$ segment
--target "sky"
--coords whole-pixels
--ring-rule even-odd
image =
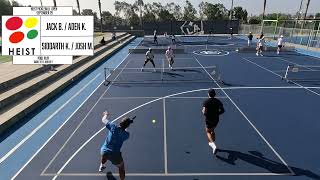
[[[287,13],[294,14],[298,11],[300,4],[301,0],[267,0],[267,6],[266,13]],[[261,14],[263,9],[263,0],[234,0],[234,6],[242,6],[247,10],[249,15],[254,15]],[[80,0],[80,9],[87,8],[92,9],[98,13],[98,0]],[[102,11],[107,10],[114,14],[114,5],[115,0],[101,0],[102,7]],[[320,0],[311,0],[308,14],[312,14],[320,12]],[[57,6],[72,6],[76,9],[76,0],[57,0]],[[16,0],[21,4],[25,5],[40,6],[40,0]],[[231,6],[231,0],[205,0],[206,2],[217,3],[222,3],[229,10]],[[145,3],[150,2],[160,2],[163,4],[173,2],[168,0],[144,0]],[[53,6],[53,0],[42,0],[44,6]],[[188,0],[196,7],[197,7],[202,0]],[[185,0],[175,0],[174,2],[182,6],[185,4]],[[125,1],[132,4],[135,0],[117,0],[120,1]]]

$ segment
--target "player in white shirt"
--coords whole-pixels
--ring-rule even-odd
[[[259,56],[259,55],[262,56],[264,55],[262,54],[265,41],[264,37],[265,36],[261,35],[257,43],[257,49],[256,47],[257,50],[256,55]]]
[[[278,38],[277,42],[277,46],[278,46],[277,50],[277,54],[280,54],[281,49],[283,46],[284,42],[283,35],[282,35]]]
[[[156,72],[154,60],[153,61],[154,57],[154,54],[153,56],[152,50],[150,47],[149,49],[146,53],[146,58],[143,66],[141,70],[142,72],[145,66],[149,61],[153,64],[154,70],[154,72]]]
[[[169,64],[169,68],[173,69],[173,65],[174,61],[173,57],[174,57],[172,48],[169,46],[165,53],[165,55],[167,59]]]

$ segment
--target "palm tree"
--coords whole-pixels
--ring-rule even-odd
[[[262,22],[261,29],[261,33],[263,33],[264,24],[264,20],[263,22],[265,16],[266,4],[267,0],[264,0],[263,9],[262,17],[262,21],[261,24]]]
[[[262,19],[263,20],[264,20],[266,7],[266,1],[268,0],[264,0],[263,10]]]
[[[308,12],[308,9],[310,4],[310,0],[307,0],[306,5],[306,9],[304,14],[304,18],[305,20]]]
[[[102,15],[101,6],[101,2],[102,1],[98,0],[99,9],[100,17],[100,28],[101,32],[103,32],[102,27]]]
[[[79,0],[76,0],[77,4],[78,10],[79,15],[81,15],[80,6]]]

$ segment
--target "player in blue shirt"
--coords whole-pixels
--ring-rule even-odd
[[[103,114],[102,121],[105,125],[106,129],[108,130],[108,134],[104,143],[101,148],[101,162],[99,170],[99,172],[102,172],[105,168],[106,170],[106,163],[108,160],[119,168],[119,175],[121,180],[125,179],[125,170],[124,163],[121,152],[120,150],[123,144],[123,142],[129,138],[129,134],[126,130],[134,120],[129,119],[131,118],[124,117],[118,125],[108,120],[108,116],[109,114],[106,110]]]

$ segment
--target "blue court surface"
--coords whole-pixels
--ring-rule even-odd
[[[234,38],[222,37],[212,37],[208,40],[190,41],[186,40],[173,46],[184,47],[186,54],[176,54],[175,58],[174,71],[170,70],[163,54],[155,54],[156,72],[153,72],[152,64],[148,64],[142,73],[140,69],[144,61],[144,54],[128,54],[128,48],[145,47],[167,47],[171,41],[159,36],[159,46],[152,45],[152,40],[138,38],[80,81],[45,106],[29,119],[27,123],[6,138],[2,140],[0,152],[0,179],[73,179],[77,180],[88,179],[119,179],[117,169],[109,162],[105,172],[99,174],[100,156],[100,148],[105,139],[107,131],[101,121],[101,113],[106,110],[111,111],[111,120],[118,122],[123,117],[138,116],[128,130],[131,134],[130,139],[123,144],[122,152],[126,169],[126,178],[135,180],[166,179],[172,180],[251,179],[320,179],[320,130],[320,81],[287,81],[282,79],[288,65],[303,65],[313,67],[320,66],[320,59],[303,55],[293,52],[284,52],[278,56],[275,52],[266,52],[263,57],[257,57],[254,52],[250,53],[235,52],[236,47],[246,46],[246,41]],[[207,97],[207,90],[214,87],[226,111],[221,117],[220,122],[216,130],[218,151],[214,156],[206,138],[204,119],[201,111],[203,102]],[[104,68],[113,68],[111,76]],[[104,71],[110,83],[106,85]]]

